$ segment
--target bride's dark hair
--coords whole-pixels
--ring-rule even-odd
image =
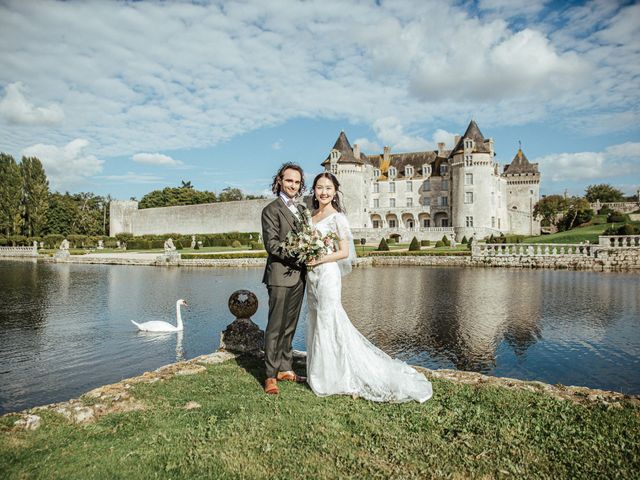
[[[319,202],[315,196],[315,188],[318,181],[322,178],[327,178],[333,183],[336,193],[331,203],[334,209],[339,212],[345,212],[345,210],[340,199],[343,193],[339,190],[340,184],[336,177],[331,173],[326,171],[319,174],[314,178],[313,185],[311,190],[312,194],[312,205],[314,209],[319,209]]]

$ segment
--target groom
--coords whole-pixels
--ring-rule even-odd
[[[263,281],[267,286],[269,297],[269,311],[268,322],[265,334],[265,363],[266,369],[265,392],[269,394],[279,394],[277,380],[305,382],[306,378],[295,375],[292,366],[292,342],[300,313],[305,287],[306,267],[295,259],[284,254],[280,245],[290,231],[295,230],[297,221],[303,221],[304,207],[294,202],[304,189],[303,170],[295,163],[285,163],[276,174],[272,186],[272,192],[279,197],[264,208],[262,212],[262,233],[264,245],[268,255]]]

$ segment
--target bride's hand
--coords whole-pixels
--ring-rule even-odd
[[[320,259],[311,259],[306,262],[306,264],[308,267],[312,267],[316,266],[320,263],[319,260]]]

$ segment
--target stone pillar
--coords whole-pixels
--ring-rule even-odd
[[[229,309],[236,318],[221,334],[220,345],[219,349],[239,353],[261,354],[264,342],[264,333],[250,318],[258,310],[258,300],[256,296],[253,292],[246,290],[238,290],[231,295],[228,302]]]

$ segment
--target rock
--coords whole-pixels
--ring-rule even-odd
[[[73,414],[73,421],[76,423],[86,423],[90,422],[94,420],[94,412],[93,408],[89,407],[85,407],[75,406]]]
[[[207,355],[203,355],[195,359],[199,363],[210,365],[222,363],[228,360],[232,359],[237,356],[231,352],[219,351],[212,354]]]
[[[38,429],[41,425],[41,417],[37,415],[30,414],[26,414],[24,417],[14,422],[14,425],[18,427],[23,428],[27,430],[34,430]]]
[[[247,318],[238,318],[228,326],[221,334],[220,349],[240,353],[256,353],[262,349],[264,342],[264,332],[253,322]]]

